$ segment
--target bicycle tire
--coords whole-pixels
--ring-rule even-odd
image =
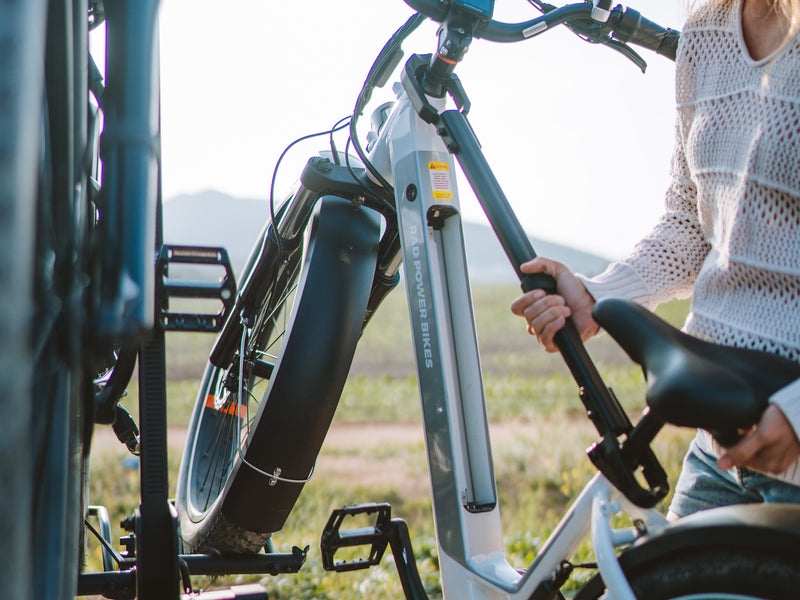
[[[0,104],[0,253],[0,379],[5,387],[0,403],[0,421],[4,425],[0,441],[0,554],[0,580],[5,594],[14,598],[31,598],[33,575],[33,546],[30,533],[33,519],[33,463],[31,450],[32,378],[29,308],[32,304],[33,284],[32,276],[34,225],[34,208],[36,203],[37,144],[39,137],[41,115],[30,108],[39,104],[42,94],[46,4],[42,1],[15,0],[0,3]]]
[[[286,260],[257,310],[243,352],[251,364],[247,373],[242,366],[243,386],[230,384],[238,375],[238,361],[227,371],[209,363],[198,394],[179,474],[176,498],[184,549],[233,553],[257,553],[283,525],[313,465],[338,403],[362,328],[375,268],[379,229],[378,214],[366,209],[355,209],[350,201],[331,196],[321,199],[307,227],[304,245]],[[269,353],[274,368],[256,367],[251,363]],[[283,260],[273,254],[260,260]],[[277,479],[263,474],[274,474],[280,466]]]
[[[800,587],[800,570],[797,557],[789,555],[784,551],[767,552],[754,552],[752,547],[739,547],[729,544],[724,546],[702,547],[674,554],[640,565],[626,572],[636,597],[649,600],[792,600],[797,598],[797,591]],[[598,575],[575,600],[599,599],[605,591]],[[587,595],[588,588],[594,588],[594,592]]]
[[[92,403],[91,382],[87,377],[84,347],[86,315],[85,271],[88,203],[86,166],[88,86],[82,67],[88,59],[86,17],[79,5],[48,3],[44,64],[44,87],[41,99],[31,106],[42,106],[40,127],[35,137],[39,142],[38,186],[35,207],[32,314],[31,330],[33,379],[32,384],[33,416],[31,434],[34,468],[32,541],[34,572],[32,597],[62,599],[74,597],[83,555],[84,483],[88,460],[88,447],[83,446],[90,433]]]

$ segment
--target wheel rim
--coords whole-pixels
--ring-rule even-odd
[[[191,459],[188,472],[187,501],[188,514],[193,521],[200,521],[212,510],[223,495],[232,472],[240,462],[258,415],[260,405],[266,400],[271,366],[278,364],[290,321],[298,284],[300,261],[295,258],[284,265],[267,300],[263,303],[251,329],[245,330],[243,340],[245,361],[242,367],[237,360],[228,372],[215,368],[208,379],[191,450]]]

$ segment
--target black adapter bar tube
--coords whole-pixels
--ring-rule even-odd
[[[555,281],[547,275],[526,275],[519,270],[521,264],[536,257],[532,244],[515,214],[485,158],[475,135],[464,114],[456,110],[447,110],[440,115],[439,132],[446,140],[472,187],[495,233],[521,282],[523,290],[542,289],[549,293],[556,293]],[[556,335],[555,342],[580,390],[581,399],[600,435],[627,433],[632,427],[630,421],[615,398],[606,387],[589,356],[572,321],[568,319],[565,327]]]

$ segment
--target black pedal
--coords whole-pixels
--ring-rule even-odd
[[[380,563],[392,534],[391,506],[387,503],[369,503],[350,506],[334,510],[326,525],[321,538],[321,551],[323,568],[328,571],[342,572],[368,568]],[[345,530],[340,529],[345,520],[360,515],[374,516],[374,525]],[[368,556],[337,561],[336,556],[337,551],[347,548],[356,548],[360,546],[369,546]]]
[[[219,332],[223,325],[235,302],[236,292],[236,282],[227,252],[224,248],[168,245],[163,245],[156,266],[156,278],[159,322],[165,331],[177,331]],[[214,306],[219,308],[216,312],[210,311],[197,312],[191,311],[176,312],[170,310],[170,300],[175,298],[213,301]],[[184,270],[191,273],[192,278],[201,271],[213,275],[222,269],[223,274],[215,279],[195,279],[172,277],[170,271],[170,265],[186,265]]]

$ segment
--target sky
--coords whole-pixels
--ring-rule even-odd
[[[525,42],[503,45],[476,39],[457,72],[472,103],[469,119],[498,178],[526,230],[534,236],[613,258],[623,257],[650,228],[662,209],[673,142],[674,106],[674,63],[641,49],[648,66],[646,75],[621,55],[604,47],[587,44],[561,28]],[[351,112],[367,71],[383,44],[413,12],[402,0],[230,0],[161,0],[163,190],[165,198],[211,189],[246,198],[260,198],[266,201],[275,162],[287,144],[304,134],[325,130]],[[682,0],[632,0],[627,4],[662,25],[680,28],[684,17]],[[291,152],[279,173],[278,190],[284,190],[296,179],[305,161],[323,146],[321,142],[309,142]],[[495,18],[507,22],[527,20],[538,14],[525,0],[495,0]],[[434,52],[436,25],[428,20],[404,45],[405,54]],[[459,184],[463,219],[485,223],[482,212],[463,177]],[[375,94],[371,108],[392,97],[389,87]]]

